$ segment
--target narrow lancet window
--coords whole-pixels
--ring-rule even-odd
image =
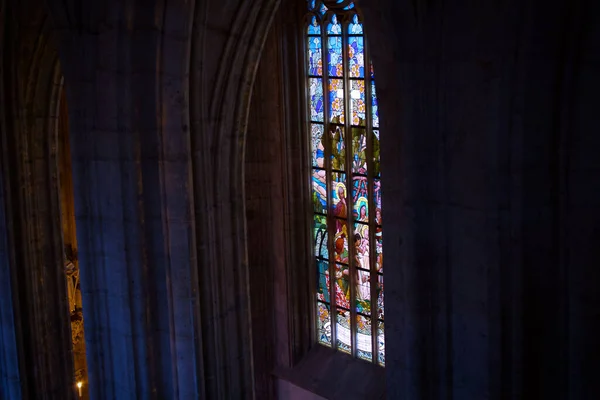
[[[305,36],[306,52],[308,134],[311,140],[311,162],[314,254],[316,262],[316,328],[318,342],[357,357],[383,365],[385,361],[381,202],[379,122],[374,73],[360,13],[352,2],[346,0],[318,1],[308,1]]]

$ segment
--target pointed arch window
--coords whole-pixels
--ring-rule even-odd
[[[369,56],[369,50],[359,10],[349,0],[333,0],[329,1],[309,0],[305,29],[308,133],[311,144],[311,163],[314,253],[316,264],[316,295],[315,318],[317,342],[383,366],[385,359],[382,241],[379,123],[374,71]]]

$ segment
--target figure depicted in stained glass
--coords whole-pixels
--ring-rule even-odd
[[[315,253],[317,269],[318,340],[322,343],[364,359],[384,365],[385,360],[385,345],[383,331],[384,306],[382,248],[379,120],[373,69],[370,62],[362,24],[353,3],[345,4],[342,0],[330,1],[308,0],[310,15],[308,19],[306,60],[309,88],[308,110],[311,131]],[[331,316],[329,301],[336,305],[337,311]],[[335,324],[335,338],[331,335]]]

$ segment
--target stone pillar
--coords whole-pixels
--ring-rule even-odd
[[[252,82],[267,28],[278,2],[273,0],[216,2],[155,1],[124,4],[115,0],[102,3],[52,2],[52,14],[58,33],[68,101],[77,229],[91,398],[250,398],[254,395],[242,180],[243,142]]]

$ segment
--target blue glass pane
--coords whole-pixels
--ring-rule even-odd
[[[328,8],[323,4],[322,3],[319,11],[321,15],[323,15],[327,12]]]
[[[328,60],[329,76],[338,77],[343,77],[343,67],[342,44],[342,37],[328,37]]]
[[[324,259],[328,259],[328,235],[326,217],[319,215],[314,215],[314,236],[315,256],[320,257]]]
[[[351,80],[350,101],[350,109],[351,121],[352,125],[364,126],[365,122],[365,84],[363,80]]]
[[[380,365],[385,366],[385,344],[384,327],[384,323],[383,321],[379,321],[378,328],[378,360]]]
[[[316,1],[314,0],[308,0],[308,9],[310,10],[314,10]]]
[[[364,38],[360,36],[350,36],[348,39],[348,49],[349,69],[349,73],[350,77],[357,78],[364,78]]]
[[[311,120],[316,121],[323,122],[324,117],[323,114],[323,87],[321,78],[309,78],[310,94],[310,98]]]
[[[342,33],[342,27],[340,23],[339,23],[336,15],[334,14],[332,17],[331,21],[328,25],[327,29],[327,33],[330,35],[341,35]]]
[[[308,53],[309,71],[309,75],[322,76],[322,57],[321,38],[309,36],[308,39]]]
[[[322,124],[311,124],[311,133],[312,167],[325,168],[324,161],[324,154],[325,144],[323,140],[323,136],[324,128]]]
[[[321,28],[316,16],[313,15],[310,20],[310,22],[308,26],[307,33],[310,35],[320,35],[321,33]]]
[[[316,261],[318,274],[317,275],[317,300],[322,301],[329,303],[330,301],[329,279],[329,275],[328,271],[329,265],[327,261],[317,259]]]
[[[326,176],[326,171],[319,169],[314,169],[312,175],[312,194],[313,210],[319,213],[323,213],[323,214],[327,212],[327,199]]]
[[[344,124],[345,119],[344,116],[344,85],[342,79],[329,79],[329,106],[330,122]]]
[[[348,27],[348,33],[351,35],[361,35],[364,33],[363,29],[363,25],[359,22],[358,17],[356,14],[354,14],[350,23]]]
[[[375,82],[373,80],[371,83],[372,110],[372,123],[375,128],[379,127],[378,103],[377,99],[376,94]]]

